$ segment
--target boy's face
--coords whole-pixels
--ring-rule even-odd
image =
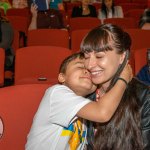
[[[74,60],[68,64],[67,69],[65,74],[59,74],[59,78],[61,78],[61,82],[62,82],[71,89],[78,95],[83,96],[85,96],[95,91],[96,90],[96,86],[92,83],[90,73],[86,70],[84,65],[85,59],[80,59],[78,58]]]

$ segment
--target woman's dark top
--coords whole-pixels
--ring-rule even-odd
[[[79,7],[75,6],[73,9],[71,18],[72,17],[97,17],[97,15],[96,8],[92,5],[88,5],[90,12],[88,15],[82,15],[83,10],[82,6],[77,6]]]

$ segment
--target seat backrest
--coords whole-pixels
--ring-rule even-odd
[[[125,17],[130,17],[135,19],[136,23],[137,27],[138,26],[140,18],[144,11],[144,9],[132,9],[130,10],[125,13],[124,14]]]
[[[103,3],[95,2],[90,5],[93,5],[96,9],[97,12],[100,8],[101,10],[101,6],[102,4]]]
[[[67,2],[66,5],[66,11],[74,9],[72,8],[76,6],[81,6],[81,1],[78,1],[74,2]]]
[[[60,65],[63,59],[70,55],[71,55],[71,50],[66,48],[61,47],[49,46],[31,46],[27,47],[21,48],[16,51],[15,66],[15,73],[14,78],[15,84],[20,84],[39,83],[57,83],[57,79]]]
[[[149,0],[130,0],[134,3],[145,3]]]
[[[1,16],[5,16],[4,9],[2,8],[0,8],[0,12]]]
[[[5,52],[3,48],[0,48],[0,86],[3,86],[4,84],[4,71],[5,57]]]
[[[134,50],[134,60],[135,62],[134,61],[135,67],[135,74],[137,74],[143,66],[147,64],[147,48],[141,48],[143,49],[138,49]]]
[[[73,18],[70,18],[69,27],[70,25],[70,32],[74,31],[72,30],[85,29],[91,29],[100,25],[101,25],[101,20],[97,18],[93,17],[77,17]]]
[[[0,116],[2,117],[4,126],[4,131],[3,135],[0,140],[0,149],[3,150],[24,150],[25,148],[25,144],[27,139],[27,135],[29,132],[32,122],[32,120],[45,91],[50,85],[45,84],[39,85],[41,84],[34,84],[32,85],[21,85],[5,87],[0,89]]]
[[[84,37],[90,30],[91,29],[82,29],[78,30],[75,30],[71,32],[71,49],[73,53],[74,53],[80,50],[80,46],[81,42]]]
[[[58,46],[62,47],[69,48],[69,34],[67,30],[55,29],[38,29],[34,30],[30,30],[28,31],[28,35],[27,46],[35,46],[40,45],[47,46],[45,45],[54,46]]]
[[[16,16],[21,16],[30,17],[30,9],[26,7],[27,8],[17,8],[17,9],[15,8],[11,8],[7,10],[7,14],[5,15],[9,16],[13,16],[11,15]]]
[[[27,35],[28,28],[29,24],[29,18],[24,16],[20,16],[12,15],[11,16],[7,16],[8,19],[12,25],[15,30],[21,31],[25,33]]]
[[[18,30],[14,29],[14,36],[12,44],[12,47],[14,51],[15,54],[16,52],[16,51],[20,46],[20,35]]]
[[[119,3],[118,5],[122,7],[124,13],[125,13],[130,10],[135,9],[144,9],[145,5],[144,6],[141,2],[141,4],[137,3],[126,2],[128,3]]]
[[[105,20],[104,18],[104,23],[109,23],[117,25],[125,29],[126,28],[137,28],[136,21],[132,18],[106,18]]]
[[[147,0],[147,5],[149,9],[150,7],[150,0]]]
[[[135,29],[125,29],[126,33],[127,31],[131,37],[132,40],[131,51],[134,50],[143,48],[148,47],[150,47],[150,40],[149,42],[150,36],[150,30]]]
[[[133,0],[115,0],[115,5],[118,5],[124,3],[129,3]]]

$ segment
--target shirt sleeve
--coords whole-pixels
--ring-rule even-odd
[[[118,18],[123,18],[124,17],[123,10],[121,6],[116,6]]]
[[[58,124],[62,126],[67,127],[76,117],[77,112],[84,106],[90,102],[91,102],[90,100],[81,96],[77,96],[74,92],[67,87],[65,86],[57,86],[59,87],[55,88],[51,94],[50,99],[50,121],[53,123]]]

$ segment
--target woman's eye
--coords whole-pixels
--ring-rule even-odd
[[[99,57],[99,59],[104,57],[102,56],[97,56],[98,59]]]

